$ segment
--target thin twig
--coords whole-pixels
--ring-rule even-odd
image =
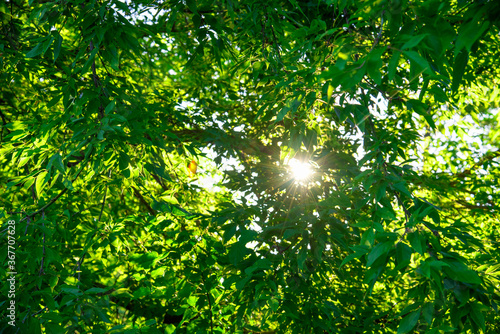
[[[385,12],[386,11],[382,11],[381,18],[381,22],[380,29],[376,37],[372,46],[368,52],[367,54],[370,54],[378,44],[382,35],[383,30],[383,26],[384,22],[383,16]],[[355,69],[360,69],[364,66],[366,62],[366,57],[365,59],[361,65],[357,68]]]
[[[137,188],[133,187],[132,188],[134,191],[135,196],[138,198],[142,205],[143,204],[145,206],[148,211],[152,216],[156,216],[156,213],[147,202]]]
[[[407,224],[408,224],[409,219],[411,216],[410,212],[408,210],[401,199],[397,191],[394,190],[394,193],[400,206],[402,207],[405,214],[406,225]]]
[[[102,217],[103,212],[106,201],[106,199],[108,187],[106,186],[104,193],[104,197],[102,203],[101,210],[99,215],[98,222],[100,222]],[[111,176],[111,170],[110,172],[110,178]]]
[[[262,20],[261,21],[262,30],[261,28],[262,38],[262,55],[264,55],[265,51],[265,45],[267,41],[267,39],[265,33],[265,25],[267,22],[267,17],[268,16],[264,15]]]
[[[31,221],[31,218],[27,216],[25,218],[27,221],[24,235],[28,234],[27,233],[27,231]]]
[[[96,72],[95,58],[94,56],[94,61],[93,59],[91,67],[92,69],[92,73],[93,77],[94,85],[96,88],[99,87],[100,80]],[[89,46],[89,50],[91,54],[93,52],[94,46],[92,41],[90,41]]]
[[[279,45],[278,45],[276,36],[274,30],[273,26],[271,24],[271,31],[273,36],[274,44],[274,45],[277,51],[279,63],[282,64],[283,64],[281,57],[281,54],[279,49]],[[279,72],[278,70],[277,72]],[[279,67],[278,68],[279,70]]]
[[[181,180],[180,179],[171,160],[170,159],[169,155],[167,154],[166,156],[171,166],[175,176],[176,176],[177,180]]]
[[[65,188],[61,191],[61,192],[46,204],[43,207],[36,211],[28,215],[28,217],[33,217],[41,212],[42,212],[49,207],[63,195],[69,189]]]

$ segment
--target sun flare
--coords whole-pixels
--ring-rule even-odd
[[[309,163],[300,161],[296,159],[291,159],[289,163],[290,168],[293,175],[293,178],[298,181],[304,181],[311,177],[313,173],[313,169]]]

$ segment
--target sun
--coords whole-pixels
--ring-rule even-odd
[[[305,181],[311,177],[314,172],[311,165],[307,162],[303,162],[293,158],[289,161],[289,166],[293,175],[293,178],[297,181]]]

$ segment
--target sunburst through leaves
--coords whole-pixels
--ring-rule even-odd
[[[294,179],[298,182],[305,182],[309,180],[313,174],[314,172],[312,167],[310,163],[306,161],[301,161],[297,159],[291,159],[289,163],[290,170],[292,174]]]

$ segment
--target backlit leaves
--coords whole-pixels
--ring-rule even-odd
[[[16,264],[18,287],[19,331],[24,333],[55,332],[102,333],[132,331],[195,333],[281,332],[286,333],[346,332],[390,333],[495,332],[498,321],[498,202],[498,91],[499,9],[495,2],[426,1],[422,2],[298,1],[266,2],[144,1],[96,3],[13,1],[0,5],[2,89],[0,95],[0,172],[3,221],[16,220]],[[291,158],[309,164],[314,173],[304,180],[292,170]],[[197,161],[196,178],[189,175],[185,163]],[[0,303],[8,303],[6,287]]]

